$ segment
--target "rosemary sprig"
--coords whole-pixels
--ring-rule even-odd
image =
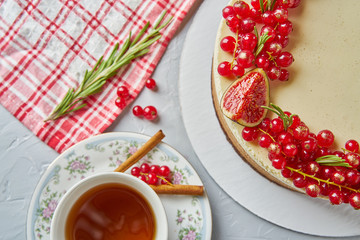
[[[292,125],[293,119],[292,121],[293,116],[296,116],[296,114],[292,114],[289,116],[284,113],[282,109],[274,104],[270,103],[270,106],[272,107],[265,106],[261,106],[261,107],[269,110],[273,112],[279,116],[283,121],[283,123],[285,131],[286,131],[288,127]]]
[[[68,91],[60,103],[56,106],[51,114],[44,121],[54,120],[87,106],[84,102],[83,104],[84,99],[103,90],[102,88],[109,78],[117,74],[118,70],[122,67],[130,63],[131,61],[148,53],[151,45],[161,38],[160,30],[166,27],[172,19],[171,17],[160,26],[167,12],[163,12],[153,26],[149,33],[144,36],[150,25],[149,21],[146,24],[136,36],[133,40],[131,32],[130,32],[128,37],[119,51],[119,44],[117,43],[111,53],[107,60],[104,60],[102,56],[97,62],[91,71],[86,70],[83,80],[78,87],[69,89]]]
[[[321,165],[330,166],[339,166],[344,167],[351,168],[351,165],[349,164],[343,159],[335,155],[324,155],[326,156],[322,156],[316,159],[315,161]]]
[[[259,0],[260,7],[261,13],[263,13],[267,11],[268,10],[273,11],[275,4],[277,0],[272,0],[274,1],[268,0],[267,1],[265,5],[264,6],[264,2],[263,0]]]
[[[264,45],[266,42],[270,37],[267,33],[264,34],[259,37],[259,34],[257,29],[255,25],[254,30],[254,32],[256,36],[256,37],[258,40],[256,48],[255,57],[257,57],[260,53],[262,50],[264,46]]]

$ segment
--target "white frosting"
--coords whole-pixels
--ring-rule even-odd
[[[346,141],[350,139],[360,140],[360,111],[358,107],[360,103],[360,31],[359,27],[360,17],[360,0],[349,0],[341,2],[333,0],[323,0],[321,1],[302,1],[298,8],[289,10],[289,18],[292,22],[294,30],[290,35],[290,44],[285,49],[293,54],[295,61],[288,69],[290,73],[290,80],[286,82],[274,81],[270,83],[270,101],[285,110],[298,114],[309,127],[312,132],[316,133],[323,129],[329,129],[335,134],[335,149],[343,148]],[[283,178],[280,173],[272,168],[267,156],[267,151],[254,144],[246,142],[241,138],[241,126],[227,119],[226,122],[233,134],[244,149],[261,167],[291,187],[292,183]],[[222,51],[219,46],[219,42],[225,35],[233,35],[226,26],[225,21],[221,21],[219,28],[214,54],[214,82],[217,96],[219,100],[228,86],[232,81],[216,74],[218,64],[223,61],[231,61],[232,56]]]

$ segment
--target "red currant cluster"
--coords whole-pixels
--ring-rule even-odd
[[[236,36],[227,36],[222,39],[220,43],[220,48],[224,51],[232,54],[233,58],[231,62],[226,61],[222,62],[218,65],[218,72],[221,76],[230,77],[238,77],[242,76],[247,68],[256,67],[263,68],[266,72],[269,78],[273,80],[287,81],[289,77],[289,72],[286,68],[290,66],[294,60],[291,52],[283,51],[289,42],[289,35],[292,30],[292,23],[288,19],[288,8],[295,8],[300,4],[300,0],[279,0],[267,1],[251,0],[251,8],[245,1],[237,1],[231,6],[227,6],[223,9],[222,14],[229,28]],[[257,24],[262,26],[259,36],[256,28]]]
[[[257,142],[259,146],[268,150],[268,157],[274,168],[279,169],[284,177],[292,180],[294,186],[304,189],[307,194],[312,197],[327,196],[332,204],[350,203],[350,205],[356,209],[360,209],[360,176],[359,167],[360,163],[359,144],[356,140],[351,140],[347,141],[343,150],[339,151],[332,149],[334,141],[334,134],[328,130],[323,130],[316,134],[312,133],[304,122],[296,115],[292,115],[288,112],[280,112],[278,117],[272,119],[266,118],[256,127],[245,127],[242,132],[242,136],[244,140]]]
[[[145,182],[150,185],[152,185],[171,184],[171,172],[169,167],[165,165],[161,166],[157,165],[150,165],[146,163],[142,163],[139,168],[136,166],[131,169],[131,174],[136,177],[137,177]]]
[[[143,117],[149,120],[153,120],[157,118],[158,115],[157,110],[154,106],[147,106],[144,108],[138,105],[137,105],[133,107],[132,111],[135,117]],[[122,109],[126,107],[128,98],[129,98],[129,91],[127,87],[125,86],[121,86],[117,89],[117,93],[118,97],[115,101],[116,106]],[[154,79],[150,78],[145,83],[146,88],[153,90],[156,90],[157,87],[156,82]]]

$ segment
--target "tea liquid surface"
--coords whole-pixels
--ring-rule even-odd
[[[67,219],[65,230],[66,236],[66,240],[105,240],[132,239],[136,240],[143,239],[154,239],[155,231],[155,219],[151,208],[147,201],[137,192],[130,188],[121,184],[112,183],[101,185],[91,189],[80,197],[71,209]]]

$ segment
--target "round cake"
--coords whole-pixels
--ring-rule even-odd
[[[358,42],[360,35],[358,24],[360,20],[360,1],[350,0],[340,3],[334,0],[324,0],[320,1],[302,1],[298,7],[288,9],[288,18],[292,23],[293,30],[289,35],[289,44],[281,51],[289,51],[295,60],[287,69],[289,73],[289,79],[285,81],[269,80],[270,102],[284,110],[298,115],[307,126],[311,132],[317,134],[323,129],[331,130],[335,137],[335,141],[329,148],[331,152],[338,151],[349,152],[345,148],[346,142],[351,139],[360,140],[360,112],[356,111],[360,103],[360,74],[358,70],[360,66],[360,46]],[[228,20],[223,18],[219,26],[214,50],[212,76],[212,91],[214,106],[221,126],[229,141],[237,151],[254,169],[267,178],[283,186],[296,191],[304,192],[305,188],[295,187],[291,178],[284,177],[280,169],[274,168],[272,163],[269,159],[269,150],[259,146],[258,141],[245,141],[242,136],[243,126],[225,116],[220,105],[221,98],[236,78],[221,76],[218,71],[219,64],[225,61],[232,62],[235,54],[224,51],[219,45],[224,37],[231,36],[236,39],[236,33],[230,30]],[[275,114],[268,111],[266,118],[275,119]],[[251,71],[254,67],[245,68],[245,72]],[[236,1],[231,1],[227,6],[232,6]],[[251,1],[244,1],[252,8]],[[255,25],[260,29],[262,24]],[[342,184],[332,184],[337,187]]]

